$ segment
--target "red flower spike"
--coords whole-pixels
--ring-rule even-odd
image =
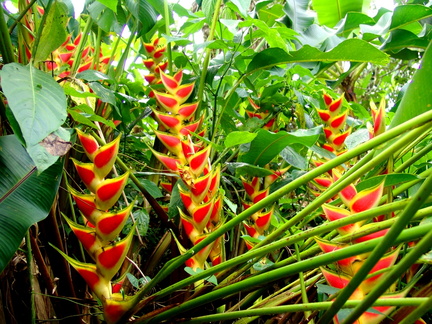
[[[329,139],[333,134],[333,129],[328,127],[327,127],[323,129],[326,139]]]
[[[398,257],[399,253],[399,248],[398,248],[385,255],[384,257],[380,259],[370,272],[370,274],[372,274],[380,270],[387,269],[394,265]],[[365,294],[369,293],[372,289],[377,283],[377,281],[387,274],[385,273],[387,272],[383,272],[376,275],[369,277],[362,282],[360,286],[360,287]]]
[[[353,184],[350,184],[339,192],[339,196],[344,204],[345,204],[345,206],[349,207],[352,200],[357,194],[357,190]],[[335,182],[342,176],[337,169],[333,169],[332,172],[333,179]]]
[[[96,257],[96,262],[97,268],[103,277],[111,280],[120,268],[125,259],[126,254],[128,251],[133,238],[135,227],[132,228],[126,237],[120,241],[117,242],[113,245],[109,245],[104,247],[104,249],[100,249]]]
[[[194,226],[198,232],[203,232],[210,218],[214,203],[211,201],[204,204],[197,206],[191,215],[194,223]]]
[[[330,187],[333,183],[332,179],[328,177],[324,176],[323,177],[319,177],[315,178],[314,179],[315,182],[322,187],[326,188]]]
[[[352,199],[349,207],[352,212],[357,213],[370,209],[374,208],[374,207],[378,206],[380,200],[382,196],[384,185],[384,181],[378,185],[374,187],[360,192]]]
[[[383,133],[384,132],[386,127],[385,122],[385,99],[383,98],[380,102],[378,109],[373,101],[370,102],[372,116],[373,118],[373,125],[374,123],[373,130],[373,136],[376,136]]]
[[[254,226],[249,226],[248,224],[244,223],[243,224],[249,236],[253,237],[254,238],[258,238],[260,235]]]
[[[213,247],[215,242],[213,242],[203,248],[197,253],[194,255],[195,259],[198,263],[199,264],[201,269],[204,269],[204,266],[205,262],[209,255]],[[194,245],[198,244],[200,242],[205,239],[208,235],[209,234],[203,234],[199,236],[194,243]]]
[[[107,324],[113,324],[117,323],[126,312],[132,307],[132,303],[133,299],[123,295],[123,294],[118,293],[113,294],[111,299],[107,299],[103,301],[103,306],[104,318]]]
[[[100,299],[110,298],[111,294],[111,286],[109,280],[100,275],[97,269],[96,265],[82,262],[75,260],[56,248],[56,249],[68,262],[83,278],[87,284],[94,293]]]
[[[144,77],[146,81],[150,84],[154,84],[155,83],[157,79],[156,79],[155,75],[151,74],[150,74],[148,75],[147,75]],[[152,92],[154,96],[154,92],[152,90]]]
[[[338,149],[343,145],[346,139],[350,134],[351,132],[351,128],[348,129],[348,130],[341,134],[337,136],[335,136],[332,142],[334,143],[331,143],[337,147],[334,148]]]
[[[257,192],[252,196],[252,200],[254,204],[260,201],[268,196],[270,187],[265,189]]]
[[[352,276],[357,272],[361,264],[362,259],[358,256],[353,256],[348,258],[337,261],[336,262],[343,272]],[[346,244],[341,244],[333,243],[329,241],[316,237],[315,240],[321,249],[324,253],[328,253],[334,251],[339,250],[349,245]]]
[[[173,187],[172,183],[170,182],[162,182],[161,180],[160,185],[163,189],[169,193],[172,193]]]
[[[164,114],[160,112],[154,111],[156,117],[162,124],[165,128],[170,129],[180,129],[181,123],[181,121],[177,118],[172,115]]]
[[[78,208],[85,218],[92,224],[96,224],[97,219],[103,212],[97,208],[94,195],[85,195],[79,193],[71,187],[68,186],[68,190],[72,196]]]
[[[74,233],[75,235],[89,254],[94,258],[95,252],[101,248],[101,244],[96,240],[96,234],[93,228],[86,227],[81,225],[74,222],[64,215],[63,216]]]
[[[187,103],[189,104],[185,104],[181,105],[178,111],[178,114],[182,116],[183,119],[187,118],[191,118],[195,112],[198,106],[198,103]]]
[[[179,83],[175,78],[168,75],[162,72],[160,75],[162,82],[164,86],[170,94],[175,95],[175,91],[176,93],[178,86],[179,88]]]
[[[328,111],[324,110],[317,109],[317,112],[321,119],[325,122],[327,122],[330,118],[331,117]]]
[[[326,106],[329,106],[333,101],[332,97],[329,95],[325,93],[323,96],[324,102]]]
[[[179,170],[179,165],[181,165],[182,164],[180,160],[166,155],[158,152],[152,149],[152,151],[156,158],[169,170],[176,172]]]
[[[182,145],[180,141],[179,137],[176,136],[168,133],[155,130],[154,131],[155,135],[159,138],[162,143],[167,149],[181,160],[182,160],[183,154]],[[181,162],[184,162],[180,164],[184,164],[185,160]]]
[[[290,168],[290,166],[289,166],[285,168],[280,170],[274,171],[274,173],[275,174],[266,176],[264,182],[264,188],[266,188],[268,187],[276,181],[277,179],[282,177]]]
[[[84,133],[78,129],[76,129],[78,137],[86,154],[90,160],[91,161],[93,162],[93,159],[95,154],[99,147],[99,145],[94,137],[90,135]]]
[[[341,95],[341,97],[335,100],[330,104],[328,106],[329,111],[333,113],[337,112],[341,107],[343,97]]]
[[[186,156],[187,159],[191,170],[196,177],[199,177],[202,173],[207,165],[211,146],[209,145],[204,149],[198,152],[191,156]]]
[[[333,118],[330,122],[330,126],[336,130],[338,130],[342,128],[345,124],[348,114],[348,110],[346,110],[346,111],[339,115]]]
[[[210,187],[209,186],[208,193],[209,197],[214,197],[219,187],[220,183],[220,165],[218,165],[214,171],[213,169],[212,175]]]
[[[208,174],[196,179],[190,189],[192,194],[192,199],[196,205],[200,204],[201,202],[207,194],[208,189],[211,183],[211,175],[209,172]]]
[[[210,222],[214,224],[215,224],[218,222],[219,222],[223,205],[222,200],[222,196],[221,194],[217,194],[219,195],[215,198],[214,203],[210,217]],[[209,225],[208,223],[207,227],[211,227],[210,223]]]
[[[180,70],[174,75],[174,79],[177,80],[177,81],[180,85],[183,76],[183,72],[184,71]]]
[[[255,222],[255,228],[259,233],[260,235],[264,235],[264,231],[268,229],[270,225],[273,212],[273,207],[270,211],[263,213],[255,213],[252,217],[252,218]]]
[[[195,227],[192,219],[179,209],[180,217],[182,225],[187,236],[188,236],[192,243],[194,243],[195,242],[197,237],[201,234]]]
[[[190,214],[192,214],[193,211],[197,206],[193,201],[189,192],[185,192],[181,187],[179,187],[179,191],[180,197],[184,205]]]
[[[117,156],[121,134],[116,139],[99,148],[97,152],[95,153],[93,162],[95,166],[94,170],[97,175],[101,178],[106,177],[110,171],[111,171]]]
[[[332,221],[344,218],[351,215],[349,211],[339,207],[326,204],[323,204],[322,208],[325,214],[326,218],[330,221]],[[360,224],[358,221],[357,223],[351,224],[346,225],[339,228],[338,227],[338,231],[341,235],[350,234],[360,229]]]
[[[87,63],[80,66],[77,70],[77,72],[81,72],[89,69],[92,63],[91,61]]]
[[[359,243],[367,241],[372,239],[381,237],[385,235],[386,235],[389,230],[388,228],[386,229],[384,229],[371,234],[366,235],[359,238],[355,239],[354,240],[355,243]],[[370,226],[373,226],[373,224],[367,224],[363,226],[362,225],[362,230],[363,230]]]
[[[103,213],[99,218],[96,224],[96,227],[99,238],[104,242],[108,243],[112,241],[119,235],[123,228],[123,227],[127,220],[134,205],[130,203],[130,205],[123,209],[117,212],[113,213]]]
[[[177,97],[182,98],[181,101],[182,103],[186,101],[192,93],[194,88],[194,83],[189,84],[183,85],[177,88],[175,94]]]
[[[323,144],[322,147],[323,148],[332,153],[335,153],[335,149],[331,146],[327,144]]]
[[[154,92],[155,96],[157,100],[162,107],[169,112],[173,113],[177,113],[178,104],[179,104],[178,100],[173,96],[169,94],[162,93],[155,91]]]
[[[152,67],[154,67],[155,63],[152,59],[145,59],[147,60],[143,60],[143,63],[147,69],[152,70]]]
[[[199,120],[195,122],[185,126],[182,128],[181,129],[179,132],[181,135],[186,136],[191,135],[191,133],[196,133],[196,132],[198,128],[201,123],[201,120]]]
[[[322,273],[323,273],[324,277],[329,285],[335,288],[342,289],[346,286],[347,286],[351,279],[352,278],[348,276],[341,273],[337,273],[333,271],[322,268],[320,268]],[[364,298],[364,295],[360,289],[356,289],[353,294],[349,297],[350,300],[355,299],[360,299],[360,300]]]
[[[122,191],[126,184],[128,179],[129,173],[125,173],[118,177],[111,179],[107,179],[100,183],[96,191],[96,204],[99,209],[106,210],[110,209],[117,201],[120,196]]]
[[[74,164],[78,174],[81,179],[85,185],[90,191],[94,193],[101,180],[95,173],[94,170],[94,164],[92,163],[83,163],[71,158]]]

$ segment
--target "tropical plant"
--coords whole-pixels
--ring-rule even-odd
[[[2,1],[0,18],[0,220],[1,322],[14,323],[46,321],[70,322],[145,323],[274,323],[423,323],[431,321],[431,192],[432,64],[430,4],[416,0],[397,3],[393,9],[380,8],[372,15],[370,1],[298,1],[202,0],[190,5],[153,0],[125,1],[107,0],[87,1],[81,12],[75,12],[74,2],[55,0]]]

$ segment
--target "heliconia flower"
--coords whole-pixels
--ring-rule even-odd
[[[354,184],[350,184],[339,192],[338,194],[345,206],[349,207],[352,200],[357,194],[357,192],[356,188]],[[335,182],[342,176],[339,171],[336,168],[332,170],[332,175],[334,183]]]
[[[282,177],[291,167],[292,166],[289,166],[282,169],[274,171],[272,175],[265,176],[264,181],[264,187],[266,188],[270,186],[272,184],[278,179]]]
[[[370,105],[373,123],[373,127],[368,125],[369,132],[370,138],[377,136],[381,134],[385,131],[386,127],[385,122],[385,107],[386,103],[384,98],[382,98],[380,102],[379,107],[376,107],[375,103],[371,100]]]
[[[94,171],[94,164],[92,163],[84,163],[71,158],[74,164],[78,174],[81,179],[85,185],[90,191],[94,193],[96,191],[96,187],[99,185],[102,180]]]
[[[106,210],[110,209],[118,200],[127,182],[129,174],[128,171],[122,175],[118,177],[111,179],[107,179],[102,182],[97,186],[95,194],[95,198],[96,204],[99,209]]]
[[[329,221],[333,221],[344,218],[353,214],[349,211],[345,209],[340,207],[327,204],[323,204],[322,206],[325,216]],[[363,222],[358,222],[356,223],[350,224],[342,226],[337,229],[340,234],[342,235],[351,234],[359,230]]]
[[[69,186],[68,187],[68,191],[72,196],[78,208],[85,218],[91,223],[95,226],[97,218],[104,212],[96,206],[95,200],[95,196],[90,194],[79,194],[76,190]]]
[[[118,322],[125,313],[133,307],[134,303],[133,298],[129,297],[119,293],[113,293],[110,299],[106,299],[103,303],[104,307],[103,308],[104,318],[107,324],[114,324]]]
[[[384,181],[376,186],[362,191],[356,194],[351,200],[349,206],[350,210],[354,213],[358,213],[378,206],[380,199],[381,199],[384,187]]]
[[[250,119],[251,118],[266,119],[269,115],[270,114],[268,111],[264,112],[259,112],[257,111],[261,109],[251,98],[248,98],[249,102],[255,111],[253,112],[246,110],[246,113]],[[267,130],[273,129],[272,128],[275,123],[276,119],[277,118],[274,118],[276,117],[272,118],[261,128]]]
[[[106,212],[100,215],[96,223],[96,232],[101,241],[106,242],[110,242],[114,240],[118,236],[122,230],[129,216],[134,205],[133,202],[126,207],[118,211],[114,212]]]

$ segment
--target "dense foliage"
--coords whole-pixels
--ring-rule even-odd
[[[160,0],[108,0],[86,1],[82,10],[71,0],[4,0],[0,9],[0,322],[147,323],[391,323],[423,323],[431,321],[431,277],[432,97],[431,4],[420,0],[396,1],[390,10],[365,0],[231,0],[200,0],[187,5]]]

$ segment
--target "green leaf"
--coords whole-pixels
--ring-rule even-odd
[[[427,18],[432,16],[432,8],[421,5],[413,4],[408,4],[410,5],[397,6],[394,11],[391,22],[390,29],[391,30],[402,27],[416,21]]]
[[[301,144],[307,147],[311,147],[318,139],[322,131],[320,126],[307,130],[299,130],[293,133],[289,133],[282,131],[275,133],[265,130],[260,130],[257,137],[252,141],[248,152],[240,157],[241,161],[254,165],[261,166],[261,167],[267,164],[287,146],[296,143]]]
[[[154,8],[145,0],[126,0],[126,4],[128,8],[130,13],[132,13],[136,19],[140,22],[139,35],[140,36],[145,34],[153,28],[157,22],[158,14]]]
[[[201,6],[205,16],[208,24],[211,25],[211,23],[213,15],[215,8],[216,0],[203,0]]]
[[[317,13],[318,20],[321,25],[325,25],[330,27],[334,27],[348,12],[362,12],[365,0],[312,0],[312,4],[313,8]]]
[[[66,25],[68,21],[68,10],[67,6],[63,2],[59,2],[55,1],[51,6],[48,13],[46,20],[42,28],[43,28],[42,33],[37,46],[36,52],[34,55],[34,63],[46,60],[47,57],[55,50],[65,42],[67,35]]]
[[[250,6],[251,0],[231,0],[231,1],[238,9],[240,14],[244,17],[248,17],[248,13]]]
[[[225,140],[224,144],[226,148],[242,144],[249,143],[258,135],[256,133],[252,133],[245,131],[236,131],[228,134]]]
[[[282,150],[280,154],[281,156],[286,162],[295,167],[302,170],[306,170],[308,166],[308,162],[305,157],[301,156],[295,149],[289,146],[287,146]]]
[[[31,225],[45,218],[48,214],[58,189],[61,177],[62,167],[62,163],[59,161],[43,172],[39,175],[35,172],[36,168],[32,160],[25,149],[14,135],[0,137],[0,272],[2,272],[21,243],[26,232]]]
[[[375,186],[385,180],[384,185],[386,187],[390,187],[399,185],[405,182],[411,181],[418,180],[417,176],[411,174],[399,173],[393,173],[391,174],[381,175],[377,176],[361,181],[356,187],[357,191],[361,191]]]
[[[390,129],[425,112],[431,110],[432,106],[432,90],[430,83],[432,72],[432,45],[430,44],[424,54],[420,67],[413,76],[413,80],[409,85],[396,112],[390,125]]]
[[[19,125],[28,148],[40,142],[50,134],[58,129],[64,122],[66,118],[66,98],[60,85],[48,74],[36,69],[32,65],[25,66],[16,63],[12,63],[4,66],[1,72],[1,85],[10,107]]]
[[[227,166],[230,171],[238,176],[247,175],[257,177],[265,177],[265,176],[273,174],[271,170],[263,168],[246,163],[236,162],[232,162],[234,163],[227,163]]]
[[[308,11],[309,0],[287,0],[283,8],[284,13],[285,13],[290,21],[289,27],[290,27],[294,30],[299,32],[303,31],[310,26],[314,22],[314,18]]]
[[[193,276],[194,275],[204,271],[203,269],[197,268],[195,272],[191,267],[185,267],[184,270],[189,274]],[[217,285],[217,278],[213,275],[210,276],[204,279],[205,280],[215,285]]]
[[[110,9],[114,12],[117,12],[117,8],[118,0],[96,0],[99,2],[104,5]]]
[[[339,44],[330,51],[326,52],[323,52],[314,47],[306,45],[297,51],[293,51],[288,53],[279,48],[269,48],[256,54],[248,65],[247,72],[249,74],[261,69],[267,69],[273,66],[282,64],[304,62],[330,62],[341,61],[364,62],[369,62],[375,64],[384,65],[389,62],[389,58],[386,54],[367,42],[359,39],[348,39]]]
[[[77,80],[78,79],[82,79],[90,82],[104,80],[108,80],[112,81],[112,79],[110,77],[103,73],[99,71],[95,70],[84,70],[76,75]]]
[[[164,196],[158,186],[153,182],[147,179],[140,179],[141,184],[145,187],[148,192],[155,198],[159,198]]]

